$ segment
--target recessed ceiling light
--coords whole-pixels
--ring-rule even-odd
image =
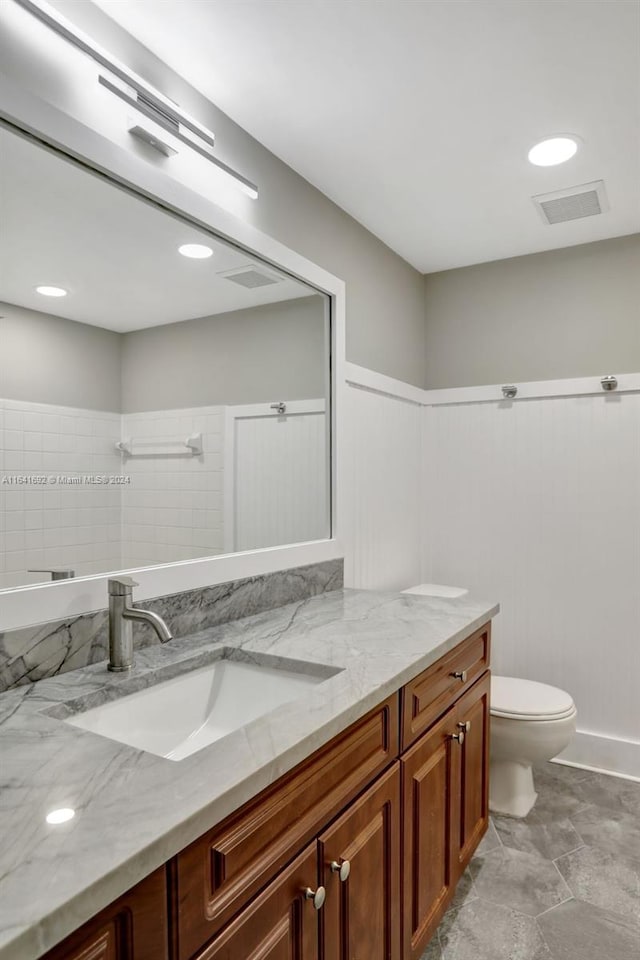
[[[36,287],[36,292],[44,296],[53,297],[63,297],[67,295],[67,290],[60,287],[43,285]]]
[[[545,139],[536,144],[529,150],[528,158],[531,163],[538,166],[551,166],[565,162],[575,155],[578,149],[578,139],[572,135],[563,135]]]
[[[71,808],[60,808],[52,811],[46,815],[46,822],[53,825],[61,824],[70,820],[75,816],[75,810]]]
[[[197,244],[184,244],[179,247],[178,250],[180,254],[186,257],[196,259],[206,259],[213,255],[213,249],[205,245]]]

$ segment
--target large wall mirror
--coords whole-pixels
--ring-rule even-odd
[[[327,295],[8,128],[0,128],[0,590],[71,576],[79,577],[330,537],[330,301]]]

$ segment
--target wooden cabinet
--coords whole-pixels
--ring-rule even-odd
[[[326,890],[326,903],[320,912],[322,956],[326,960],[399,960],[400,956],[400,788],[399,763],[395,765],[355,802],[319,837],[318,848],[321,881]],[[346,860],[350,867],[349,876],[341,878],[339,868]]]
[[[459,759],[459,823],[456,838],[457,860],[457,877],[463,872],[488,826],[488,816],[490,693],[490,676],[487,672],[457,703],[456,714],[458,729],[463,729],[465,733],[464,741],[457,752]]]
[[[45,956],[45,960],[170,960],[237,960],[418,960],[435,930],[488,823],[489,671],[490,624],[486,624],[344,732],[204,835]],[[321,886],[327,895],[322,907],[304,894]]]
[[[316,889],[317,871],[316,843],[312,844],[259,895],[199,954],[195,960],[318,960],[319,931],[318,926],[319,911],[315,909],[313,902],[305,897],[305,889]]]
[[[364,793],[288,867],[259,894],[193,960],[338,960],[400,960],[400,884],[399,867],[400,845],[400,790],[399,765],[398,761]],[[324,888],[325,902],[316,909],[308,891],[316,893],[319,887]],[[345,860],[349,867],[348,876],[344,868]]]
[[[491,624],[487,623],[407,684],[402,690],[402,712],[401,749],[406,750],[489,668]]]
[[[434,932],[453,895],[457,882],[488,825],[489,674],[485,674],[401,758],[403,786],[403,960],[417,960]]]
[[[164,867],[149,876],[48,953],[43,960],[168,960],[167,892]]]
[[[454,753],[458,743],[451,736],[456,732],[454,707],[402,757],[403,801],[403,958],[419,958],[423,946],[431,937],[452,895],[456,880],[452,852],[454,840],[457,797],[457,766]]]
[[[399,697],[395,694],[278,782],[181,852],[177,858],[178,914],[177,928],[179,960],[187,960],[219,931],[247,903],[334,817],[398,756]]]

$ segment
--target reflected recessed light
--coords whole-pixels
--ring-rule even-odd
[[[46,815],[46,821],[50,824],[60,824],[71,820],[75,815],[75,810],[71,808],[60,808],[52,811]]]
[[[206,259],[213,255],[213,249],[205,245],[197,244],[183,244],[178,249],[179,253],[185,257],[197,259]]]
[[[36,292],[44,296],[53,297],[63,297],[67,295],[67,290],[61,287],[44,285],[36,287]]]
[[[578,149],[578,139],[572,135],[563,135],[545,139],[529,149],[528,158],[531,163],[538,166],[551,166],[565,162],[575,155]]]

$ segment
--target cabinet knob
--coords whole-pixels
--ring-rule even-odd
[[[349,878],[351,865],[349,860],[341,860],[339,861],[331,861],[330,866],[331,873],[338,874],[341,882],[345,882]]]
[[[451,734],[451,739],[456,740],[461,745],[464,743],[465,735],[464,731],[462,729],[460,732],[455,734]]]
[[[326,895],[326,891],[323,886],[319,886],[315,891],[308,887],[304,889],[304,898],[313,902],[314,909],[319,910],[321,909],[325,901]]]
[[[460,680],[463,684],[467,679],[467,671],[457,671],[450,674],[450,675],[455,678]]]
[[[458,722],[457,726],[466,733],[470,732],[471,728],[471,720],[466,720],[468,721]]]

